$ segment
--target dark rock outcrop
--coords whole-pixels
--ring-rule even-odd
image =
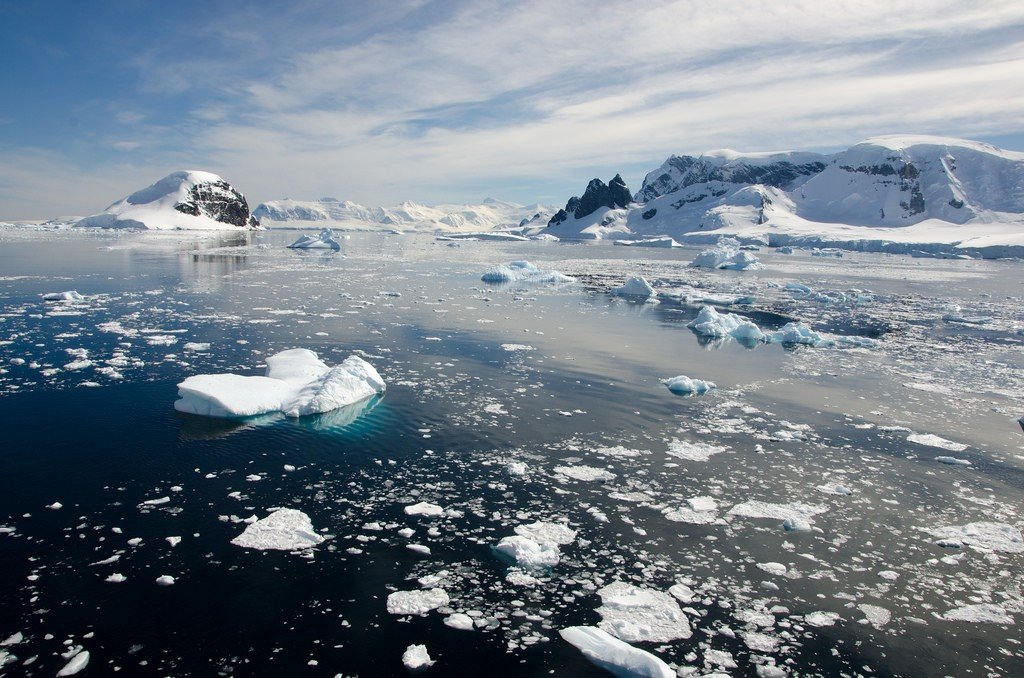
[[[559,224],[567,220],[571,216],[577,219],[585,217],[604,207],[615,209],[627,207],[632,201],[631,193],[620,175],[616,174],[614,178],[606,184],[598,178],[591,179],[584,193],[581,197],[572,196],[567,203],[565,208],[558,211],[551,219],[548,224],[550,226]]]
[[[719,158],[711,158],[673,155],[664,162],[657,175],[648,175],[641,190],[634,196],[637,202],[644,203],[695,184],[717,182],[754,185],[761,184],[785,189],[798,178],[814,175],[825,169],[824,157],[806,162],[794,162],[782,159],[766,163],[743,162],[742,160],[723,163]]]
[[[181,213],[196,216],[203,215],[223,223],[242,228],[259,228],[260,224],[257,218],[250,213],[245,197],[224,180],[214,182],[199,183],[191,187],[187,198],[175,204],[174,208]]]

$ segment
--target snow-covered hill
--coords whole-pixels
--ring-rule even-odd
[[[250,213],[245,197],[217,174],[192,170],[175,172],[111,205],[101,213],[78,220],[74,225],[85,227],[149,229],[156,230],[259,229],[259,223]]]
[[[366,229],[394,229],[467,232],[492,230],[499,227],[518,226],[525,220],[549,217],[552,212],[550,208],[537,204],[525,206],[489,198],[477,205],[448,205],[428,206],[406,201],[394,207],[365,207],[352,202],[328,197],[313,201],[304,201],[287,199],[262,202],[253,212],[264,226],[271,228],[304,228],[328,225],[335,228]]]
[[[1024,153],[1005,151],[983,143],[950,138],[918,136],[875,137],[834,155],[795,152],[742,154],[732,151],[714,151],[698,156],[672,156],[646,177],[631,206],[592,216],[587,223],[554,223],[547,229],[562,238],[625,237],[667,235],[679,240],[708,241],[725,234],[780,244],[797,243],[841,245],[863,249],[939,249],[943,246],[982,249],[989,255],[1024,254]]]

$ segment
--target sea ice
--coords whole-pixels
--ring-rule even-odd
[[[710,306],[702,306],[696,318],[686,325],[701,337],[718,338],[732,337],[743,343],[750,345],[767,340],[761,330],[754,323],[736,314],[720,313],[714,308]]]
[[[554,468],[555,472],[563,476],[577,480],[584,481],[608,481],[616,479],[616,474],[604,469],[583,465],[578,465],[574,466],[558,466]]]
[[[998,551],[1008,553],[1024,553],[1024,539],[1019,529],[1011,525],[1003,523],[982,521],[962,525],[933,528],[921,528],[928,533],[952,545],[960,544],[970,546],[983,551]]]
[[[425,645],[418,645],[414,644],[409,646],[403,654],[402,660],[404,665],[411,670],[419,670],[430,666],[435,663],[430,657]]]
[[[406,515],[421,515],[431,517],[440,516],[444,514],[444,509],[438,505],[426,502],[420,502],[415,504],[405,506],[403,510]]]
[[[538,521],[530,524],[515,526],[516,534],[533,540],[542,544],[565,545],[574,542],[578,532],[563,524],[548,522]]]
[[[716,383],[699,379],[693,379],[684,375],[680,375],[661,381],[671,392],[681,395],[700,395],[716,388]]]
[[[563,629],[558,632],[562,638],[577,648],[591,662],[617,676],[632,676],[650,678],[674,678],[675,674],[667,664],[653,654],[632,646],[596,627],[578,626]]]
[[[474,627],[473,619],[464,613],[453,613],[444,619],[443,622],[446,626],[459,630],[471,631]]]
[[[777,504],[756,500],[751,500],[733,506],[728,513],[732,515],[751,518],[759,518],[783,520],[795,519],[810,522],[811,517],[825,512],[828,508],[818,505],[812,505],[795,502],[786,504]]]
[[[619,296],[640,297],[646,298],[655,294],[653,287],[650,284],[643,276],[633,276],[628,278],[624,284],[611,290],[611,294]]]
[[[626,642],[668,642],[679,639],[689,639],[692,633],[688,620],[674,597],[667,593],[622,582],[615,582],[600,589],[598,593],[602,600],[602,605],[597,611],[603,618],[598,627]]]
[[[937,462],[949,465],[953,465],[970,466],[971,462],[965,459],[949,456],[936,456],[935,459]]]
[[[969,446],[965,444],[954,442],[933,434],[915,434],[917,433],[906,436],[908,441],[921,445],[935,447],[946,450],[956,452],[960,452],[966,450]]]
[[[484,273],[481,278],[482,282],[495,283],[525,282],[544,283],[554,283],[573,282],[575,279],[553,270],[542,270],[530,262],[521,260],[511,262],[507,265],[500,265]]]
[[[840,618],[838,614],[831,612],[816,611],[805,615],[804,620],[808,625],[816,627],[824,627],[833,626]]]
[[[42,294],[42,299],[45,301],[82,301],[86,298],[74,289],[69,291],[48,293]]]
[[[332,369],[322,362],[315,353],[306,349],[291,349],[279,353],[267,359],[266,376],[244,376],[233,374],[198,375],[190,377],[178,384],[180,399],[173,404],[181,412],[214,417],[246,417],[282,411],[286,416],[295,417],[326,412],[357,403],[384,391],[385,383],[373,366],[354,354]]]
[[[948,621],[962,621],[974,623],[989,623],[1005,625],[1013,625],[1014,621],[1004,608],[998,605],[989,603],[967,605],[952,609],[943,614],[942,618]]]
[[[682,440],[674,439],[669,444],[666,454],[672,457],[689,461],[694,461],[701,462],[708,461],[712,455],[724,452],[729,448],[719,446],[715,446],[708,443],[700,442],[691,442]]]
[[[340,245],[335,239],[334,232],[330,229],[325,229],[317,236],[310,236],[304,234],[288,246],[288,248],[295,249],[328,249],[336,251],[340,250]]]
[[[494,548],[496,552],[503,555],[522,567],[529,568],[550,568],[558,564],[560,557],[560,552],[556,544],[546,543],[540,543],[531,538],[520,535],[503,537]]]
[[[425,615],[435,609],[449,604],[450,599],[446,591],[440,588],[433,588],[425,590],[397,591],[388,595],[386,606],[389,614],[404,615]]]
[[[155,580],[158,585],[165,586],[169,586],[175,584],[175,577],[168,575],[161,575]]]
[[[309,515],[296,509],[282,508],[261,519],[248,525],[242,534],[232,540],[232,544],[246,548],[265,550],[296,550],[310,548],[322,543],[325,539],[314,531]]]
[[[754,270],[764,268],[758,258],[749,252],[741,250],[738,240],[730,238],[720,238],[716,245],[699,253],[691,263],[691,267],[736,270]]]
[[[88,650],[83,650],[72,656],[67,663],[56,675],[61,677],[74,675],[85,669],[89,662],[90,658],[90,654]]]

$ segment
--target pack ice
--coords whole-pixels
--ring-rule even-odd
[[[233,374],[198,375],[190,377],[178,384],[179,398],[174,404],[175,409],[182,412],[205,416],[231,418],[246,417],[282,411],[289,418],[326,412],[357,403],[384,391],[385,383],[373,366],[358,356],[352,355],[339,365],[329,368],[314,352],[307,349],[289,349],[268,358],[265,376],[245,376]]]

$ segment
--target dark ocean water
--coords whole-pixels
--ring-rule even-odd
[[[0,245],[2,322],[0,524],[14,529],[0,537],[0,640],[20,630],[26,639],[5,649],[18,659],[0,669],[2,675],[53,675],[66,663],[60,654],[79,644],[91,653],[86,675],[407,675],[400,658],[407,645],[426,644],[439,675],[605,675],[557,635],[558,628],[601,621],[599,588],[615,580],[662,591],[682,581],[698,592],[687,607],[693,638],[639,645],[677,666],[755,676],[757,665],[774,664],[798,675],[1018,675],[1023,665],[1016,625],[947,622],[936,615],[971,602],[996,602],[1020,619],[1021,554],[967,550],[954,566],[920,528],[989,519],[1020,526],[1021,447],[1009,417],[993,411],[1013,396],[959,405],[932,391],[902,388],[912,368],[935,376],[946,364],[926,352],[894,369],[884,354],[830,352],[772,346],[707,345],[685,328],[696,306],[634,304],[582,286],[484,286],[478,276],[491,265],[521,258],[596,269],[607,277],[635,267],[618,248],[469,243],[453,249],[428,238],[354,235],[340,255],[300,254],[280,248],[291,234],[269,234],[256,241],[44,233]],[[220,421],[175,413],[176,383],[189,374],[224,371],[257,374],[266,355],[291,347],[313,348],[331,364],[358,350],[390,383],[385,396],[351,410],[295,420],[275,415],[244,421]],[[533,587],[512,584],[492,547],[517,525],[538,520],[566,522],[580,534]],[[248,517],[277,506],[302,509],[328,540],[307,554],[243,549],[230,544]],[[747,500],[821,505],[811,533],[787,533],[777,520],[733,518],[726,509]],[[450,609],[410,618],[386,613],[388,593],[421,588],[416,578],[436,574],[451,597]],[[933,463],[945,451],[908,444],[905,432],[878,428],[893,423],[965,441],[971,469]],[[664,515],[696,495],[716,498],[723,521],[708,525],[670,521]],[[682,373],[718,381],[719,393],[701,398],[676,398],[658,380]],[[669,455],[674,439],[722,448],[703,463]],[[793,309],[767,304],[742,311],[766,328],[785,323]],[[603,467],[616,475],[604,483],[571,480],[556,468]],[[460,512],[438,518],[406,516],[403,506],[425,500]],[[80,305],[43,304],[40,293],[69,289],[94,296]],[[470,633],[446,627],[442,618],[453,611],[472,612],[482,625]],[[803,617],[817,610],[839,614],[836,626],[811,627]],[[821,318],[830,332],[866,326],[853,317]],[[838,498],[813,489],[824,482],[850,484],[856,493]],[[652,253],[660,266],[682,265],[692,253]],[[891,612],[891,620],[865,624],[864,604]],[[742,610],[767,612],[775,623],[757,626]],[[941,424],[970,406],[970,425]],[[758,564],[786,563],[787,576],[773,576]],[[754,631],[771,639],[772,648],[755,649]],[[90,366],[66,368],[83,350]],[[512,460],[527,465],[523,476],[508,473]],[[405,548],[408,543],[427,545],[429,557]],[[173,587],[155,584],[161,574],[175,577]],[[877,577],[882,570],[899,571],[895,582]],[[771,270],[754,284],[771,290]],[[120,377],[96,370],[113,362]]]

